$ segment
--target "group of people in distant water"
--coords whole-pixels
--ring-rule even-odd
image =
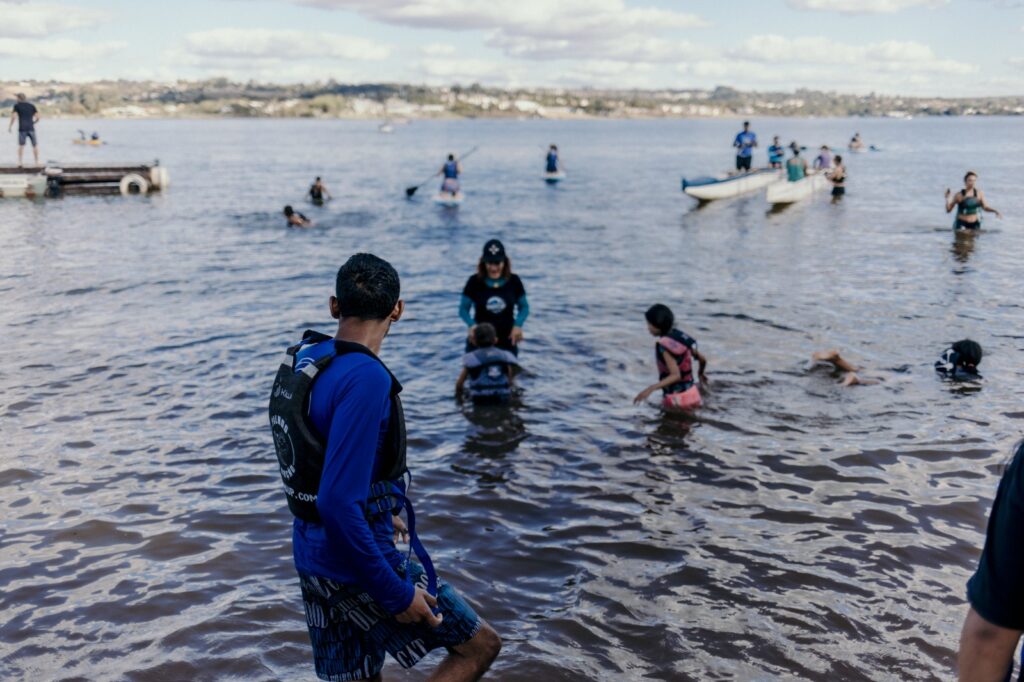
[[[767,150],[769,167],[779,169],[785,167],[787,180],[793,183],[803,179],[808,175],[809,167],[805,158],[801,156],[801,151],[805,149],[794,140],[787,146],[782,145],[780,137],[776,135]],[[840,201],[845,194],[847,174],[841,155],[832,156],[831,149],[826,145],[822,145],[818,156],[814,159],[812,168],[816,172],[823,172],[832,184],[831,194],[833,203]],[[758,145],[756,134],[750,130],[750,121],[744,121],[742,130],[735,136],[733,145],[736,149],[736,173],[752,172],[753,151]],[[786,159],[787,148],[791,154],[790,159]]]

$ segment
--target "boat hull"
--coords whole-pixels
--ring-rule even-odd
[[[774,205],[790,204],[811,196],[814,192],[827,188],[830,184],[828,179],[823,172],[815,172],[798,181],[792,182],[785,180],[781,180],[769,186],[766,193],[767,202]]]
[[[707,201],[730,198],[758,190],[777,182],[781,176],[781,170],[768,168],[731,176],[724,175],[708,178],[701,178],[693,180],[682,179],[682,191],[688,195],[702,201]]]

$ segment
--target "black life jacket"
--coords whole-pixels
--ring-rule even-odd
[[[385,442],[379,452],[372,483],[402,479],[407,472],[406,457],[407,444],[404,414],[399,396],[402,386],[375,354],[364,346],[350,342],[334,340],[334,351],[307,365],[299,372],[295,371],[296,352],[305,345],[320,343],[333,338],[308,329],[303,336],[303,342],[290,348],[276,375],[269,403],[269,418],[280,471],[290,511],[299,519],[316,523],[320,522],[316,504],[324,463],[326,439],[318,433],[309,416],[309,402],[312,386],[317,377],[336,357],[350,353],[366,354],[378,361],[391,378],[391,410]]]

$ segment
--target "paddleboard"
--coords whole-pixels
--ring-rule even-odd
[[[72,139],[73,144],[85,145],[94,146],[99,146],[105,143],[101,140],[95,140],[89,139],[85,140],[79,139]]]
[[[459,192],[454,195],[447,193],[440,193],[434,196],[433,199],[434,203],[446,207],[458,207],[462,202],[464,197],[463,193]]]
[[[553,173],[545,173],[543,177],[547,183],[556,183],[566,178],[564,171],[557,171]]]

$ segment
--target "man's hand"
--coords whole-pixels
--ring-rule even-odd
[[[404,543],[408,543],[409,539],[408,529],[403,519],[397,515],[393,515],[392,519],[393,523],[394,539],[395,544]]]
[[[441,625],[443,619],[440,614],[434,614],[431,607],[436,607],[437,603],[437,599],[421,588],[416,587],[414,597],[412,602],[406,610],[395,616],[396,620],[405,624],[424,622],[431,627],[435,628]]]

